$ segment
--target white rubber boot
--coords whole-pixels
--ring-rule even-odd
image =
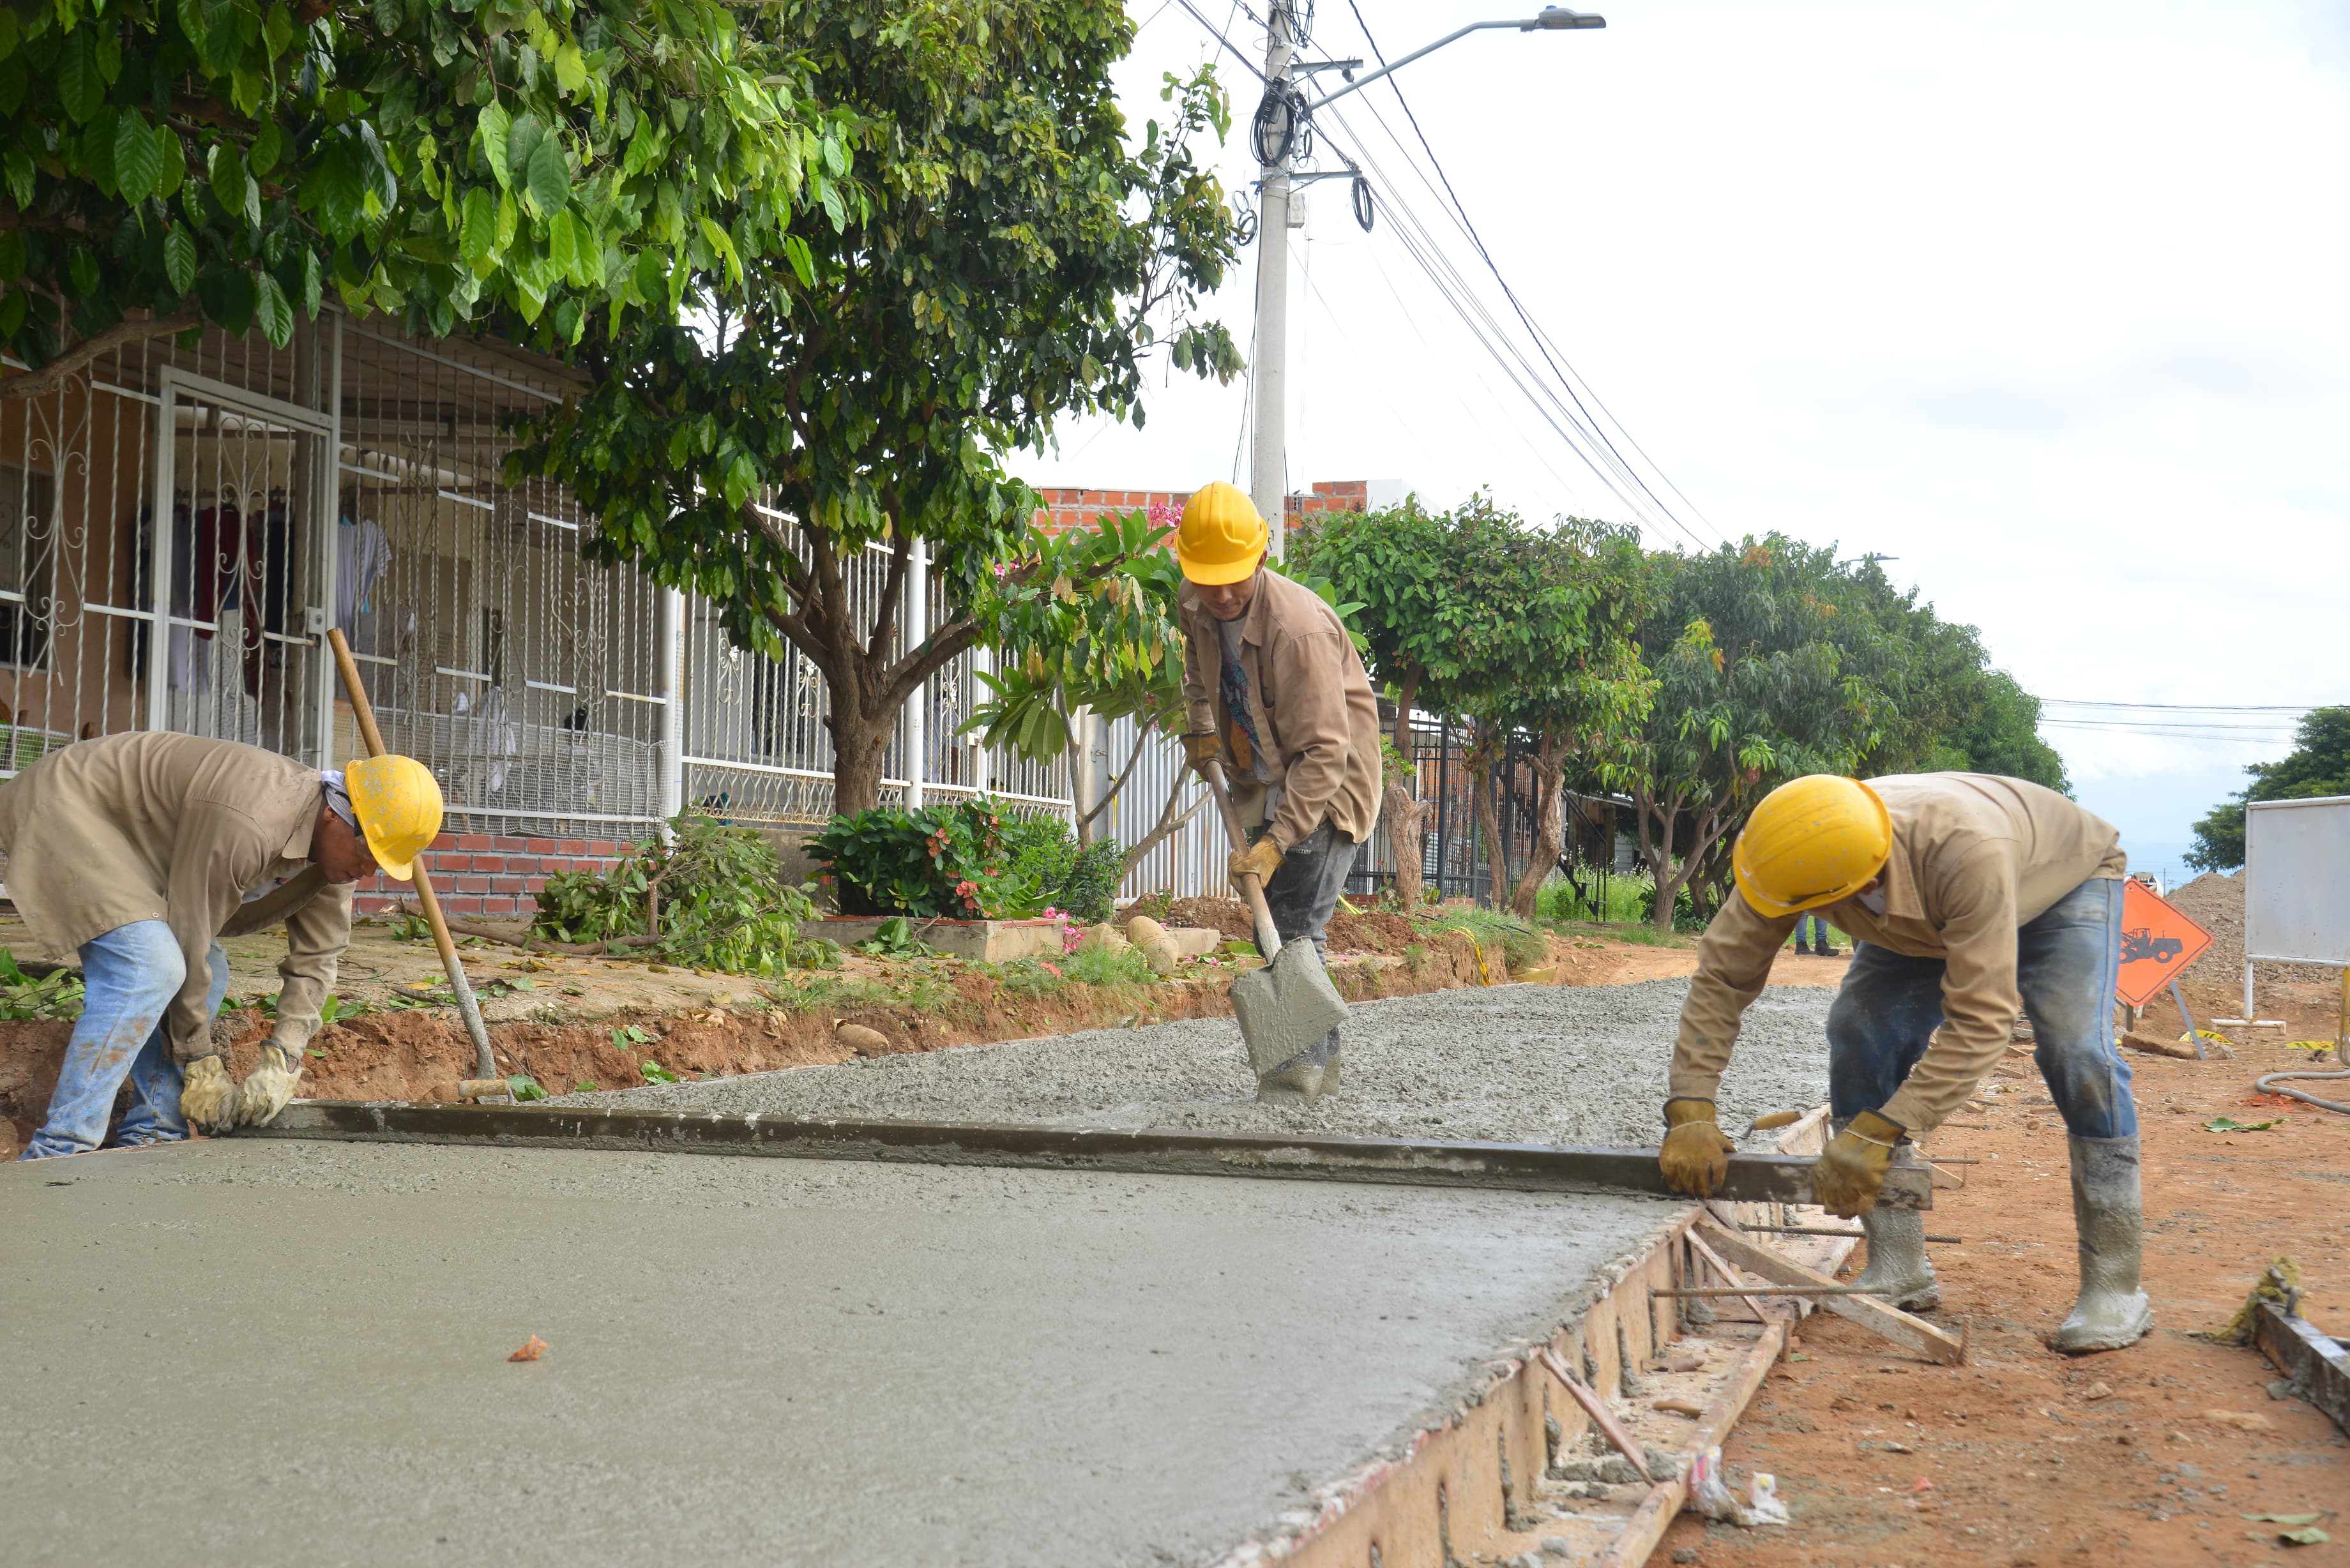
[[[1893,1209],[1881,1204],[1862,1217],[1862,1226],[1867,1239],[1867,1262],[1855,1282],[1861,1289],[1884,1293],[1881,1299],[1905,1311],[1920,1312],[1937,1309],[1941,1302],[1937,1277],[1924,1248],[1924,1216],[1919,1210]]]
[[[2122,1348],[2142,1338],[2154,1324],[2150,1304],[2140,1285],[2142,1218],[2138,1137],[2106,1139],[2068,1137],[2081,1282],[2079,1301],[2052,1339],[2054,1349],[2074,1354]]]

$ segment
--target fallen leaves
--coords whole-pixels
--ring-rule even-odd
[[[545,1341],[534,1334],[517,1349],[506,1358],[511,1363],[535,1362],[541,1357],[547,1346]]]
[[[2254,1122],[2244,1122],[2229,1116],[2221,1115],[2201,1124],[2202,1130],[2212,1132],[2254,1132],[2272,1129],[2283,1124],[2283,1117],[2273,1118]]]

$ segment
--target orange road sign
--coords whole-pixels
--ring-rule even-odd
[[[2125,881],[2121,946],[2116,995],[2127,1006],[2141,1007],[2182,973],[2212,943],[2212,936],[2172,905],[2136,880]]]

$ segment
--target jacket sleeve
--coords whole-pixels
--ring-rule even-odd
[[[1711,922],[1698,948],[1698,965],[1681,1012],[1677,1040],[1669,1075],[1670,1096],[1714,1100],[1738,1034],[1741,1018],[1768,981],[1771,969],[1797,917],[1767,918],[1759,913],[1735,889]]]
[[[1276,640],[1273,648],[1273,687],[1280,704],[1274,722],[1286,764],[1282,774],[1283,803],[1268,832],[1284,854],[1320,826],[1345,784],[1351,739],[1345,677],[1350,648],[1336,623]]]
[[[238,911],[244,888],[261,878],[275,861],[275,846],[266,845],[255,819],[223,803],[201,800],[191,802],[183,810],[168,871],[166,906],[169,924],[186,963],[181,989],[166,1009],[167,1034],[176,1060],[183,1064],[211,1054],[210,949]]]
[[[1183,689],[1188,716],[1187,731],[1191,733],[1211,733],[1215,732],[1211,672],[1221,661],[1203,651],[1189,616],[1180,620],[1183,651]]]
[[[1973,849],[1940,880],[1939,904],[1946,958],[1942,991],[1945,1022],[1899,1090],[1881,1108],[1881,1114],[1902,1126],[1913,1139],[1931,1131],[1963,1104],[2004,1054],[2019,1011],[2016,968],[2018,926],[2013,869],[2005,847],[1993,842]]]
[[[286,917],[288,952],[277,968],[282,983],[272,1042],[296,1054],[318,1029],[323,1001],[335,986],[340,956],[349,942],[354,884],[329,884],[314,866],[286,885],[290,888],[310,884],[316,891]]]

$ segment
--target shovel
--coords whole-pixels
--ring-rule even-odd
[[[1237,977],[1229,993],[1253,1068],[1260,1078],[1306,1050],[1344,1020],[1349,1010],[1331,981],[1312,942],[1304,941],[1283,947],[1258,879],[1252,876],[1241,878],[1242,890],[1253,916],[1259,947],[1267,962],[1263,969]],[[1221,763],[1211,758],[1201,769],[1223,820],[1232,849],[1236,854],[1246,848],[1243,835],[1223,782]]]

